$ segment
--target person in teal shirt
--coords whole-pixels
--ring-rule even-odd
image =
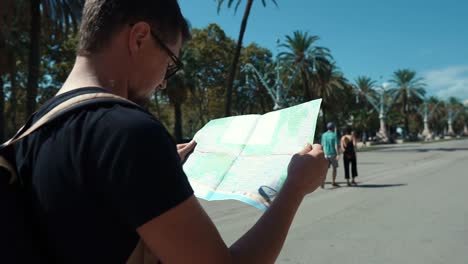
[[[330,121],[327,125],[327,132],[323,133],[321,139],[321,144],[322,144],[325,156],[329,163],[328,168],[332,167],[333,171],[332,182],[332,186],[336,187],[340,186],[336,182],[337,170],[338,166],[339,154],[339,146],[337,136],[335,130],[335,125]],[[324,188],[325,180],[322,184],[322,188]]]

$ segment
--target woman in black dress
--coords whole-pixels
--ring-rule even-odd
[[[357,170],[357,164],[355,148],[357,141],[354,132],[351,131],[351,129],[348,129],[346,134],[341,138],[341,148],[343,152],[344,167],[345,173],[345,177],[347,181],[348,186],[355,185],[356,185],[355,179],[358,175]],[[350,184],[350,177],[349,168],[351,162],[351,170],[352,180]]]

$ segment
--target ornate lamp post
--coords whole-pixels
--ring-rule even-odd
[[[448,131],[447,133],[449,136],[453,136],[455,134],[453,128],[453,122],[458,116],[461,112],[460,110],[456,110],[451,106],[449,106],[448,113],[447,124],[448,122]]]
[[[432,109],[433,110],[429,110],[429,102],[428,100],[423,98],[424,101],[422,109],[417,109],[418,113],[423,117],[424,127],[422,134],[426,139],[431,138],[431,134],[432,134],[430,130],[429,125],[428,123],[434,112],[437,108],[441,101],[438,102]]]
[[[286,85],[280,77],[280,73],[283,68],[283,66],[279,59],[279,55],[277,55],[275,64],[274,71],[267,71],[262,74],[254,65],[248,63],[241,67],[241,71],[246,73],[246,85],[255,85],[250,81],[249,75],[251,75],[259,81],[266,89],[269,95],[272,99],[274,103],[274,107],[273,110],[276,110],[284,108],[288,106],[287,97],[294,80],[297,76],[299,72],[297,69],[292,69],[292,74],[287,77],[288,79]],[[277,41],[279,47],[279,38]],[[274,79],[270,77],[275,75]],[[268,85],[272,83],[274,85]]]
[[[467,136],[468,136],[468,125],[466,120],[467,120],[466,116],[468,112],[468,104],[465,104],[464,113],[465,113],[464,128],[464,135]]]
[[[380,141],[387,143],[389,138],[387,133],[386,126],[386,117],[390,109],[399,93],[389,94],[388,83],[383,83],[382,85],[377,87],[377,99],[364,92],[360,90],[355,87],[356,92],[359,94],[363,94],[367,100],[374,108],[379,114],[380,123],[380,127],[379,131],[377,135]]]

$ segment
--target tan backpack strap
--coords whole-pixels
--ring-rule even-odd
[[[21,133],[22,128],[15,136],[3,144],[4,147],[11,145],[22,139],[35,131],[58,115],[79,104],[96,99],[114,99],[121,100],[124,102],[136,105],[132,102],[122,97],[113,94],[107,93],[87,93],[89,94],[84,94],[73,97],[57,105],[25,131]]]
[[[132,102],[122,97],[113,94],[107,93],[87,93],[89,94],[84,94],[73,97],[59,104],[53,108],[42,117],[36,122],[28,128],[24,126],[20,128],[16,134],[8,141],[1,145],[2,148],[7,147],[13,144],[29,135],[35,131],[48,122],[52,120],[59,115],[65,112],[73,107],[83,103],[98,99],[112,99],[124,102],[128,104],[137,105]],[[17,175],[15,170],[8,161],[4,158],[0,156],[0,166],[7,170],[10,174],[10,184],[14,183],[17,179]]]
[[[16,180],[17,179],[17,175],[16,171],[11,165],[4,157],[0,156],[0,167],[4,168],[5,169],[10,173],[10,177],[9,184],[13,184]]]

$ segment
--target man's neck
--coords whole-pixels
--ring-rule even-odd
[[[117,65],[108,60],[102,55],[96,55],[88,57],[77,56],[74,66],[67,79],[57,94],[60,94],[85,87],[99,87],[107,90],[112,93],[123,97],[128,98],[127,82],[124,74],[120,73]]]

